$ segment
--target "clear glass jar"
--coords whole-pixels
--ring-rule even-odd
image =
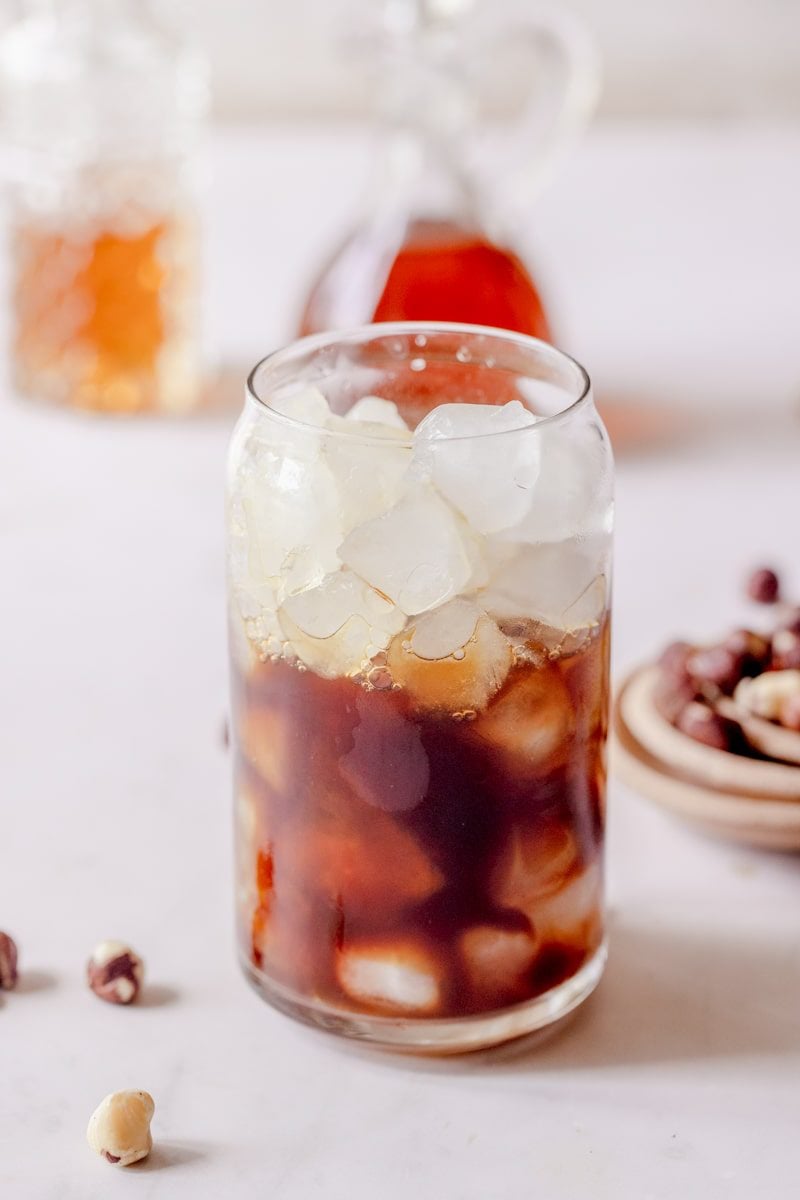
[[[272,355],[254,369],[229,461],[230,615],[239,941],[244,972],[269,1001],[295,1017],[340,1033],[394,1046],[454,1051],[492,1044],[549,1024],[583,1001],[601,976],[604,961],[603,868],[612,490],[611,452],[582,367],[542,341],[482,327],[409,323],[368,326],[348,334],[312,336]]]
[[[9,239],[12,262],[12,373],[19,392],[68,406],[111,412],[185,412],[197,404],[200,395],[199,236],[195,194],[195,148],[206,97],[205,63],[173,34],[160,27],[146,5],[126,0],[30,0],[27,15],[5,34],[0,51],[0,84],[5,138],[10,148]]]

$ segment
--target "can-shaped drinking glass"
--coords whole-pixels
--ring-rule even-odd
[[[605,958],[603,871],[613,470],[610,449],[584,369],[553,347],[525,336],[474,326],[404,322],[306,338],[272,355],[255,367],[230,452],[228,491],[230,620],[239,946],[246,975],[272,1004],[298,1018],[340,1033],[398,1047],[452,1052],[492,1044],[550,1024],[580,1003],[599,981]]]

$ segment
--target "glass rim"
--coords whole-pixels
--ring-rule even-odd
[[[338,345],[355,346],[393,337],[452,334],[490,338],[494,342],[536,352],[558,365],[567,367],[576,379],[576,393],[562,409],[548,415],[529,414],[536,417],[535,421],[507,429],[445,437],[436,441],[452,443],[517,435],[570,419],[593,403],[592,384],[588,372],[576,359],[557,347],[533,336],[497,327],[457,322],[419,320],[413,321],[378,322],[308,335],[294,340],[274,350],[257,362],[247,377],[246,397],[283,425],[305,433],[311,432],[329,437],[398,447],[412,444],[414,431],[410,429],[408,439],[366,434],[356,429],[334,429],[287,415],[271,405],[259,392],[257,385],[263,377],[293,363],[311,363],[315,354]],[[467,359],[462,365],[470,365]]]

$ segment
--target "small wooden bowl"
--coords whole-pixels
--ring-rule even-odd
[[[750,759],[696,743],[668,723],[657,710],[653,696],[659,669],[648,665],[628,676],[617,695],[613,716],[612,766],[626,784],[705,832],[739,842],[784,851],[800,850],[800,766]]]

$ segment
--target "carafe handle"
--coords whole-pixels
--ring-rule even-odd
[[[477,68],[484,81],[473,80],[484,117],[469,149],[470,171],[480,197],[484,220],[503,229],[520,224],[533,201],[555,175],[563,159],[585,129],[595,109],[600,89],[601,73],[599,56],[593,38],[581,20],[559,8],[535,8],[530,16],[497,32],[497,9],[491,4],[478,4],[470,32],[471,50],[467,55],[467,75]],[[509,116],[505,113],[512,63],[522,81],[518,115]],[[486,113],[487,102],[486,87],[487,71],[491,72],[493,87],[502,89],[499,98],[502,120]]]

